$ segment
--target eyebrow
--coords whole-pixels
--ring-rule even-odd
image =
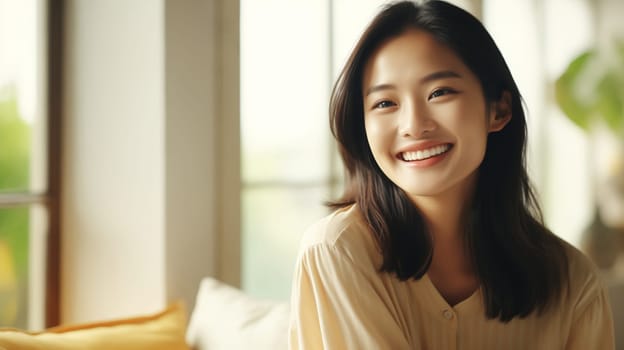
[[[461,78],[461,75],[459,73],[449,70],[441,71],[432,73],[419,80],[421,84],[437,80],[449,78]],[[376,85],[371,87],[366,90],[365,96],[367,96],[374,92],[384,90],[393,89],[396,87],[391,84],[382,84]]]

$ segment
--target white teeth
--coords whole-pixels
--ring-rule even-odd
[[[451,149],[449,144],[442,145],[436,146],[429,149],[412,152],[403,152],[401,155],[402,159],[406,161],[418,161],[433,157],[443,153]]]

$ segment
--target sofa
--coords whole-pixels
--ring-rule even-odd
[[[255,299],[237,289],[212,278],[206,278],[201,281],[195,304],[189,315],[186,306],[180,302],[174,302],[158,313],[128,318],[84,324],[59,326],[40,332],[28,332],[21,330],[4,328],[0,330],[0,350],[73,350],[81,349],[98,350],[102,349],[129,350],[223,350],[242,349],[271,350],[287,348],[287,334],[289,314],[289,303]]]

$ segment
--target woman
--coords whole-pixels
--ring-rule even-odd
[[[394,3],[379,13],[363,34],[336,83],[330,105],[331,126],[347,170],[347,187],[342,199],[332,204],[336,211],[313,226],[304,234],[293,283],[292,308],[289,342],[292,349],[613,349],[613,327],[607,296],[594,266],[577,250],[555,236],[544,225],[525,170],[526,123],[520,93],[499,50],[480,22],[465,11],[442,1],[428,1],[420,5],[409,2]]]

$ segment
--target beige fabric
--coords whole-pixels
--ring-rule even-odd
[[[485,317],[480,290],[454,307],[449,306],[426,275],[418,281],[401,282],[390,274],[378,273],[381,257],[356,207],[352,206],[327,217],[310,228],[304,235],[293,282],[289,336],[289,349],[430,349],[441,350],[450,349],[477,350],[498,349],[602,349],[607,350],[614,349],[612,318],[605,290],[592,264],[577,250],[569,245],[571,284],[570,290],[555,307],[540,317],[532,315],[524,319],[515,319],[506,324]]]

